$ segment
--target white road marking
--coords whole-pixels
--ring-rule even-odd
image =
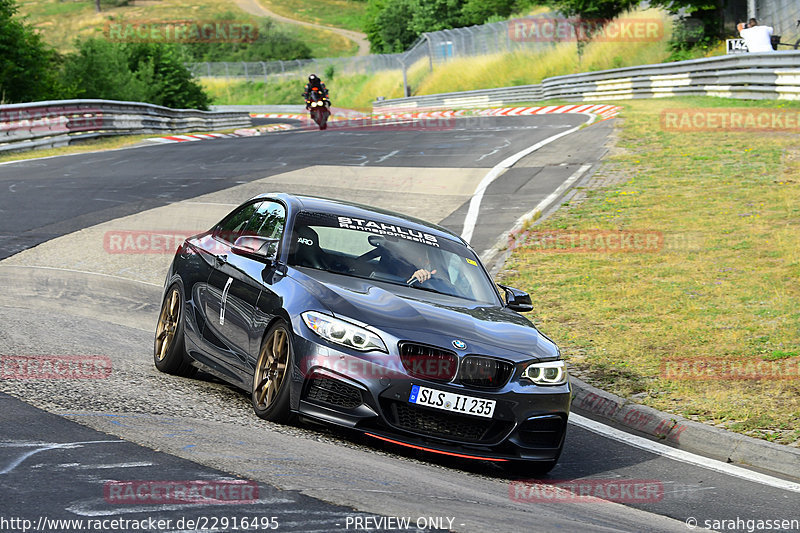
[[[97,517],[144,513],[148,513],[153,514],[159,512],[193,509],[212,506],[223,505],[226,504],[215,501],[204,502],[202,501],[193,501],[185,503],[176,503],[141,505],[133,505],[117,506],[113,508],[92,508],[89,504],[83,503],[76,504],[68,507],[65,510],[80,516],[91,517]],[[295,504],[293,500],[280,497],[275,497],[271,498],[261,498],[250,501],[237,503],[239,506],[248,505],[256,506],[260,505],[267,506],[273,506],[277,504]]]
[[[727,475],[784,490],[800,493],[800,484],[767,475],[731,464],[701,456],[640,437],[617,429],[576,414],[570,413],[569,422],[577,426],[598,434],[637,448],[674,460],[689,464]]]
[[[76,273],[101,276],[132,282],[153,286],[159,287],[163,286],[160,284],[152,283],[109,274],[72,269],[56,267],[29,265],[10,265],[0,264],[0,267],[7,268],[25,268],[38,269],[62,271]]]
[[[147,467],[154,466],[154,463],[148,462],[131,462],[127,463],[105,464],[97,464],[79,465],[75,468],[84,469],[107,469],[128,468]]]
[[[380,157],[376,162],[376,163],[380,163],[393,156],[400,152],[398,151],[400,150],[395,150],[385,155]]]
[[[589,115],[588,119],[585,123],[545,139],[505,159],[493,167],[481,181],[471,199],[461,235],[464,240],[469,242],[472,238],[479,213],[482,199],[488,186],[507,169],[524,157],[544,146],[560,138],[576,131],[581,128],[584,124],[589,124],[594,121],[594,115]]]
[[[42,444],[37,448],[22,454],[12,461],[2,470],[0,470],[0,475],[6,474],[12,471],[28,458],[38,453],[49,450],[58,449],[70,449],[80,447],[85,444],[108,443],[120,443],[126,441],[120,440],[101,440],[97,441],[85,441],[66,443],[50,443]],[[7,443],[3,447],[14,447],[13,443]],[[22,443],[21,446],[25,447],[29,447],[31,443]]]
[[[537,211],[543,212],[554,202],[586,172],[591,168],[591,165],[587,164],[580,167],[552,193],[537,204],[534,208],[517,219],[512,228],[503,234],[498,240],[494,246],[487,249],[481,255],[481,261],[487,261],[495,251],[508,243],[508,237],[522,228],[527,219],[532,218]]]

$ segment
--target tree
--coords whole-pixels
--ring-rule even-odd
[[[589,20],[597,22],[608,21],[616,17],[620,14],[628,10],[637,6],[640,2],[639,0],[546,0],[546,4],[550,6],[569,17],[576,17],[582,20]]]
[[[365,21],[365,31],[370,42],[372,53],[396,53],[404,51],[416,39],[417,35],[409,29],[409,22],[413,15],[413,0],[369,0]]]
[[[714,40],[724,37],[724,0],[653,0],[650,4],[654,7],[661,7],[667,10],[672,14],[681,14],[683,19],[691,18],[700,23],[689,29],[697,30],[691,36],[694,43],[706,43],[710,40]]]
[[[424,32],[437,31],[462,26],[462,9],[466,0],[412,0],[412,16],[407,27],[415,34],[415,38]]]
[[[14,18],[18,8],[14,0],[0,0],[0,103],[16,103],[42,100],[57,97],[59,91],[54,70],[58,58],[56,53],[44,44],[41,38],[32,28],[21,21]]]
[[[507,18],[513,13],[519,10],[520,6],[516,0],[466,0],[462,10],[462,23],[466,25],[477,25],[482,24],[493,17]]]
[[[179,46],[160,43],[118,43],[96,38],[79,41],[77,53],[67,57],[63,71],[64,82],[74,98],[91,98],[146,102],[173,108],[184,108],[207,109],[210,100],[183,64],[185,58]]]
[[[365,31],[371,44],[371,50],[376,53],[397,53],[405,50],[424,32],[435,31],[462,26],[462,10],[465,0],[369,0],[365,21]]]

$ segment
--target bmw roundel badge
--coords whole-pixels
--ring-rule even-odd
[[[467,346],[465,342],[461,340],[457,339],[452,341],[452,343],[453,347],[459,350],[466,350]]]

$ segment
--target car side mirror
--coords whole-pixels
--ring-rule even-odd
[[[235,241],[231,249],[233,253],[266,263],[272,263],[276,261],[277,257],[277,245],[280,239],[258,236],[240,236]]]
[[[521,312],[528,312],[533,310],[532,301],[530,295],[522,290],[511,287],[498,284],[498,286],[504,290],[506,298],[506,307],[514,311]]]

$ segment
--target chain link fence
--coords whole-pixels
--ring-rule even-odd
[[[331,58],[318,58],[305,60],[249,62],[217,62],[195,63],[187,65],[194,75],[201,77],[226,78],[269,82],[289,78],[304,77],[312,72],[323,75],[331,69],[338,74],[373,74],[380,71],[393,70],[402,70],[405,82],[407,68],[424,60],[431,71],[438,64],[458,58],[519,51],[543,50],[565,41],[575,42],[578,29],[570,27],[571,21],[555,13],[545,13],[540,15],[474,26],[423,33],[411,47],[403,53]],[[776,34],[783,34],[783,42],[791,42],[800,37],[800,29],[796,23],[800,18],[800,2],[796,0],[756,0],[757,16],[762,23],[774,26]]]
[[[781,42],[793,44],[798,39],[800,39],[800,2],[797,0],[762,0],[756,3],[756,17],[760,24],[768,25],[773,27],[775,35],[781,35]],[[784,47],[781,49],[788,49]]]
[[[411,47],[404,53],[331,58],[320,58],[305,60],[250,62],[216,62],[192,63],[187,65],[195,76],[241,79],[266,82],[288,78],[295,78],[313,72],[323,75],[332,67],[337,74],[372,74],[379,71],[403,69],[404,76],[408,67],[425,60],[431,70],[438,64],[458,58],[522,50],[542,49],[557,44],[560,40],[557,35],[530,37],[531,24],[536,24],[541,28],[547,27],[547,22],[552,21],[554,27],[565,19],[554,14],[543,14],[532,18],[516,19],[482,25],[423,33]],[[567,35],[566,40],[573,40]]]

